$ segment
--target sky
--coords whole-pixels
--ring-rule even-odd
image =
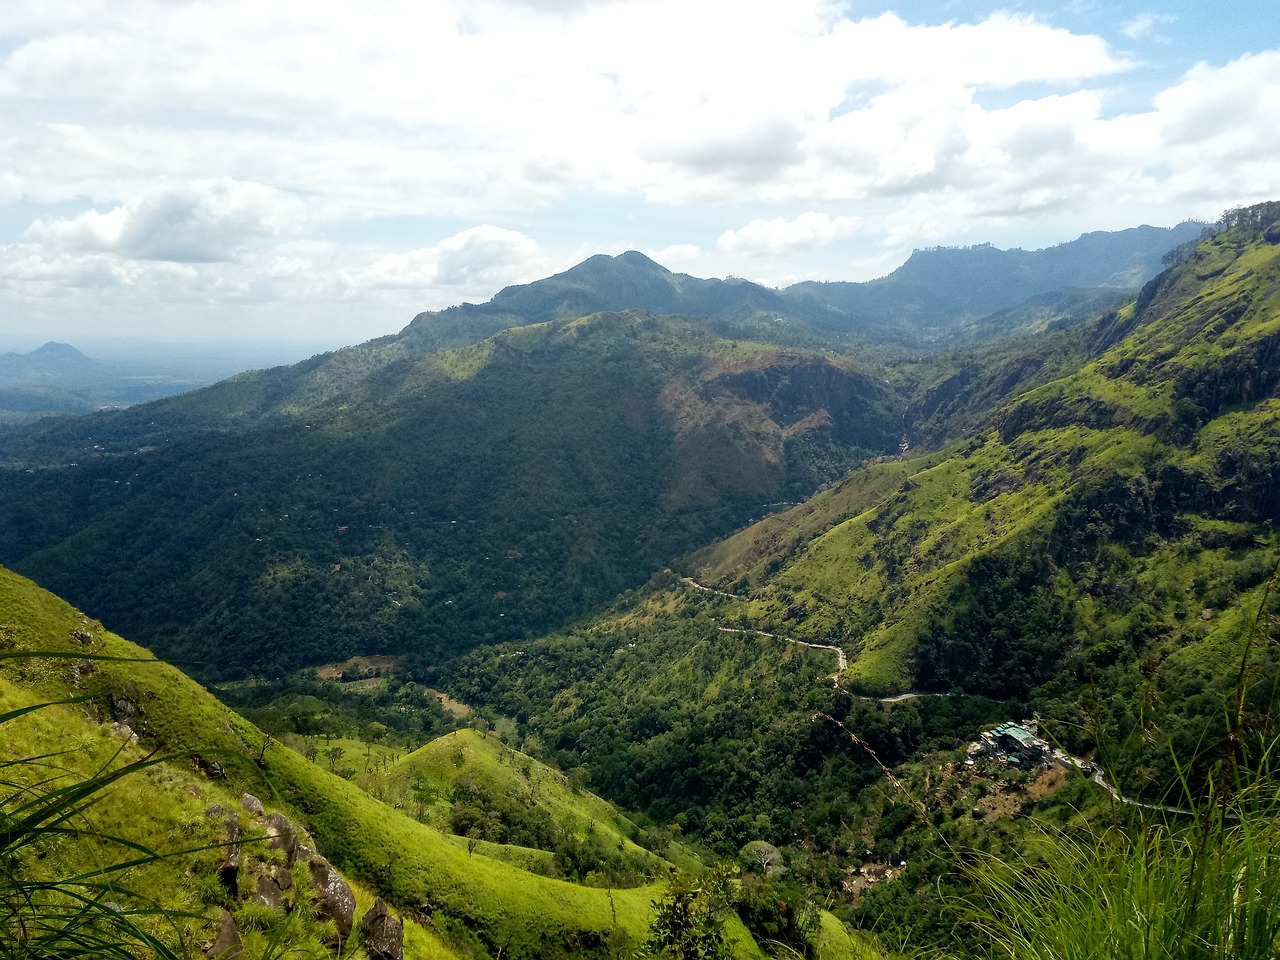
[[[419,311],[490,299],[501,287],[552,275],[594,254],[641,250],[672,270],[705,277],[740,276],[776,287],[802,280],[864,280],[889,273],[919,247],[981,243],[1038,250],[1092,231],[1215,219],[1228,207],[1280,198],[1280,4],[1066,0],[1050,2],[757,0],[30,0],[5,0],[0,22],[0,349],[31,349],[48,340],[113,337],[158,341],[253,340],[336,346],[397,332]]]

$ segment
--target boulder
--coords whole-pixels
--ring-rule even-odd
[[[348,884],[324,858],[316,856],[309,862],[315,891],[317,917],[322,920],[330,920],[334,922],[339,941],[344,942],[350,937],[354,922],[355,898]]]
[[[130,682],[126,682],[122,687],[119,693],[114,692],[110,693],[110,708],[113,721],[129,726],[133,729],[137,729],[136,719],[141,711],[139,705],[140,696],[137,686]]]
[[[208,778],[213,780],[224,779],[226,775],[224,768],[220,761],[206,758],[198,754],[194,754],[190,757],[196,770],[200,772]]]
[[[256,880],[256,888],[250,899],[257,904],[281,912],[284,908],[283,891],[279,883],[273,878],[267,874],[259,873]]]
[[[268,843],[270,848],[282,850],[285,854],[287,864],[292,866],[297,858],[298,842],[296,832],[291,822],[284,815],[276,812],[266,815]]]
[[[379,897],[373,906],[363,916],[359,925],[359,941],[371,960],[403,960],[403,923],[389,913],[386,903]]]
[[[220,911],[221,920],[218,934],[213,943],[205,948],[204,955],[209,960],[217,958],[221,960],[239,960],[243,951],[242,944],[234,918],[229,912],[224,909]]]
[[[254,816],[262,816],[264,813],[264,809],[260,800],[251,794],[244,793],[240,799],[241,806],[244,810]]]
[[[239,898],[238,879],[241,857],[241,832],[238,814],[214,803],[205,814],[212,819],[220,818],[224,820],[226,844],[223,855],[216,868],[219,880],[233,900]]]

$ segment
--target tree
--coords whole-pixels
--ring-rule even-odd
[[[341,746],[332,746],[326,749],[325,754],[329,761],[331,771],[333,771],[337,761],[341,758],[344,753],[344,748]]]
[[[648,938],[641,949],[642,956],[685,960],[720,960],[731,955],[723,930],[723,914],[733,900],[733,879],[738,871],[735,865],[723,862],[706,873],[697,886],[682,877],[674,881],[662,898],[653,902],[655,913]]]
[[[745,867],[758,868],[759,872],[768,877],[780,876],[783,872],[782,857],[781,851],[775,846],[763,840],[753,840],[744,845],[739,854],[740,860]]]

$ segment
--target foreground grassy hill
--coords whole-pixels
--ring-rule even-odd
[[[577,871],[584,876],[593,869],[599,880],[623,880],[629,876],[664,876],[675,864],[684,869],[701,869],[701,861],[692,850],[659,834],[651,834],[560,771],[515,750],[495,738],[469,728],[443,736],[397,761],[388,774],[394,791],[398,785],[405,793],[433,799],[441,817],[458,836],[533,847],[553,856],[543,870]],[[662,853],[662,857],[637,843],[638,839]]]
[[[53,834],[5,867],[24,883],[76,875],[84,864],[129,860],[144,846],[165,854],[128,870],[128,880],[109,892],[149,933],[182,955],[213,934],[216,907],[228,906],[248,932],[244,943],[251,956],[268,956],[280,941],[318,956],[324,952],[325,928],[304,915],[231,899],[219,881],[219,822],[204,815],[213,802],[235,811],[246,791],[283,813],[328,860],[371,892],[357,897],[363,908],[376,892],[411,922],[405,948],[409,956],[602,956],[644,940],[661,885],[598,889],[539,876],[454,842],[279,745],[224,707],[186,677],[17,575],[0,568],[0,641],[3,645],[5,811],[7,823],[16,823],[24,802],[39,790],[55,790],[136,758],[151,757],[153,763],[114,782],[84,814],[82,834],[120,836],[124,843],[115,845]],[[856,957],[860,948],[828,920],[823,927],[823,957]],[[745,926],[729,912],[725,928],[736,956],[761,956]],[[624,822],[600,801],[583,797],[577,805],[612,825]],[[246,842],[240,882],[249,883],[253,844]],[[22,904],[5,899],[7,925],[22,915]],[[260,856],[266,870],[284,861],[268,847]],[[156,905],[184,914],[171,921],[153,913]],[[22,711],[41,702],[55,704],[21,716]]]

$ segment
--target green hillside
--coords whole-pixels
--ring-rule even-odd
[[[586,766],[600,794],[680,828],[724,856],[760,840],[778,846],[787,867],[866,925],[881,907],[904,921],[925,915],[933,938],[948,924],[943,890],[967,855],[940,848],[940,838],[1004,851],[1019,829],[971,832],[970,811],[1003,783],[954,776],[983,725],[1034,715],[1057,745],[1102,764],[1118,792],[1131,800],[1184,807],[1220,790],[1214,771],[1238,749],[1264,758],[1275,736],[1276,646],[1248,638],[1275,628],[1277,564],[1280,345],[1280,230],[1235,225],[1199,243],[1130,303],[1074,330],[1074,342],[1047,349],[1035,375],[1011,378],[994,408],[958,390],[956,414],[974,429],[937,450],[878,459],[809,499],[707,547],[576,629],[519,644],[475,650],[451,668],[447,684],[460,697],[516,718],[526,749],[569,769]],[[1112,819],[1103,790],[1078,781],[1053,816]],[[850,877],[899,857],[913,864],[904,881],[850,897]],[[982,369],[1020,371],[1037,340],[985,354]],[[897,788],[914,780],[929,822],[921,825]],[[1029,816],[1041,798],[1021,792],[1011,810]],[[804,644],[841,648],[849,662],[833,686],[837,653]]]
[[[435,740],[397,762],[388,774],[392,784],[409,793],[434,799],[440,816],[457,836],[536,848],[553,855],[542,870],[575,873],[584,878],[593,871],[599,879],[625,883],[628,877],[663,877],[673,864],[697,870],[702,865],[694,852],[657,834],[650,835],[565,774],[472,729],[463,729]],[[648,847],[662,849],[663,858],[636,843],[642,839]]]
[[[781,292],[738,280],[704,280],[668,271],[639,253],[594,257],[554,277],[501,291],[491,301],[418,316],[400,333],[282,368],[243,374],[206,389],[127,410],[46,421],[0,440],[0,559],[204,678],[280,676],[301,666],[366,654],[410,653],[428,667],[474,645],[537,635],[589,614],[681,555],[838,479],[865,460],[911,446],[936,446],[986,420],[994,405],[1079,363],[1079,340],[1066,330],[1097,296],[1063,288],[1131,284],[1152,271],[1161,251],[1199,227],[1097,234],[1035,254],[988,248],[921,252],[891,276],[869,284],[800,286]],[[945,329],[964,339],[1047,331],[1041,339],[943,354],[930,333]]]

